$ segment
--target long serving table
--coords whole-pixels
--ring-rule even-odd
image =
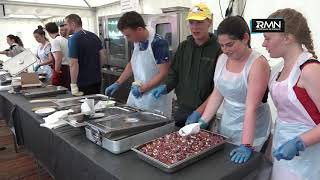
[[[40,126],[43,122],[42,118],[31,111],[32,107],[28,100],[24,97],[20,95],[10,94],[6,92],[0,92],[0,117],[5,118],[10,126],[14,126],[19,144],[23,144],[44,167],[58,180],[70,179],[81,180],[116,179],[127,180],[177,180],[200,179],[204,180],[209,179],[230,179],[234,180],[243,179],[257,179],[256,174],[261,174],[261,170],[270,169],[270,164],[266,162],[260,153],[254,153],[249,162],[242,165],[233,164],[229,159],[229,153],[235,146],[230,144],[226,144],[225,148],[173,174],[167,174],[139,159],[135,153],[131,151],[118,155],[112,154],[86,139],[84,128],[75,128],[68,125],[66,126],[51,130]]]

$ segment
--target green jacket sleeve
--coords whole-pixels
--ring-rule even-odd
[[[172,62],[170,68],[168,75],[165,81],[165,83],[167,87],[167,92],[169,92],[173,90],[177,85],[179,81],[179,73],[178,71],[179,67],[179,63],[181,56],[181,50],[182,52],[181,44],[180,44],[175,54]]]

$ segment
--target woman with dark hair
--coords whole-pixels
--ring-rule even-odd
[[[13,57],[22,52],[26,49],[23,48],[23,44],[21,40],[18,36],[15,36],[11,34],[7,36],[7,42],[9,45],[10,46],[9,49],[3,50],[5,51],[0,51],[0,54],[4,54],[9,57]]]
[[[318,180],[320,176],[320,95],[320,85],[319,81],[320,73],[320,63],[315,53],[311,33],[306,18],[299,12],[293,9],[288,8],[281,9],[271,14],[268,18],[280,18],[284,19],[284,32],[280,33],[264,33],[265,38],[263,45],[268,51],[271,58],[283,58],[283,62],[274,68],[271,74],[269,85],[270,93],[278,112],[273,139],[273,154],[274,158],[272,175],[272,179],[278,180],[282,179],[299,180]]]
[[[53,73],[52,80],[52,84],[58,86],[63,86],[69,88],[70,86],[70,74],[69,67],[70,61],[68,57],[68,40],[65,38],[59,35],[59,29],[56,23],[52,22],[50,22],[45,25],[46,29],[52,39],[50,43],[51,43],[51,51],[53,55],[54,59]]]
[[[51,78],[52,74],[52,70],[50,66],[52,65],[53,61],[53,57],[51,53],[51,45],[45,35],[45,32],[42,26],[38,26],[38,27],[33,33],[34,37],[39,44],[39,46],[37,50],[37,56],[40,60],[36,66],[34,68],[35,72],[36,72],[39,74],[46,74],[47,79],[48,78]]]
[[[270,69],[267,60],[261,54],[250,47],[250,31],[248,25],[242,17],[238,16],[232,16],[223,20],[218,27],[218,41],[223,52],[218,59],[214,76],[215,87],[212,93],[209,97],[204,113],[198,122],[202,128],[206,128],[223,101],[223,113],[221,121],[218,122],[218,132],[228,137],[230,142],[241,146],[230,152],[231,160],[236,163],[245,163],[250,157],[253,150],[260,151],[265,142],[268,138],[270,132],[271,118],[270,108],[267,102],[267,88],[269,77],[269,73]]]

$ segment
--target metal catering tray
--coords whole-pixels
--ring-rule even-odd
[[[94,127],[100,131],[103,135],[105,137],[111,139],[117,139],[124,136],[128,136],[132,135],[166,124],[171,120],[164,116],[149,112],[135,112],[137,113],[119,114],[91,121],[87,121],[87,125]]]
[[[177,171],[201,159],[223,148],[225,144],[227,137],[223,136],[219,134],[204,130],[201,130],[209,133],[223,137],[223,141],[219,144],[212,146],[209,148],[196,154],[195,154],[173,164],[169,165],[162,162],[140,151],[141,148],[145,145],[155,140],[150,141],[140,145],[138,145],[130,149],[136,152],[139,158],[156,167],[167,173],[172,173]]]
[[[136,134],[131,136],[116,140],[112,140],[104,137],[99,130],[91,126],[87,126],[85,127],[86,135],[87,138],[94,143],[111,152],[115,154],[119,154],[125,152],[129,150],[136,145],[144,143],[153,139],[164,135],[173,132],[175,128],[175,125],[173,121],[169,121],[168,124],[152,129]]]
[[[84,117],[86,116],[82,113],[71,114],[64,118],[63,119],[70,125],[74,127],[79,127],[84,126],[86,125],[85,121],[88,121],[96,119],[105,120],[100,118],[106,118],[117,117],[117,115],[122,114],[122,115],[136,112],[138,111],[128,106],[110,106],[112,107],[108,107],[102,110],[98,113],[96,114],[101,114],[102,112],[103,116],[101,117]],[[96,122],[98,121],[100,120],[96,120]]]
[[[34,88],[22,90],[21,93],[25,96],[30,98],[34,98],[48,96],[53,95],[62,94],[66,93],[68,89],[64,87],[60,86],[53,86],[52,85],[48,86],[39,88]]]
[[[96,103],[101,100],[105,101],[110,99],[108,97],[102,94],[93,94],[95,95],[90,95],[75,97],[61,99],[57,99],[53,102],[59,106],[59,108],[64,108],[72,106],[79,105],[82,103],[81,101],[86,98],[94,99]]]

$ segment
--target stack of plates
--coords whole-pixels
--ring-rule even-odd
[[[43,117],[45,117],[55,112],[56,110],[54,108],[48,107],[46,108],[42,108],[35,111],[35,113]]]

